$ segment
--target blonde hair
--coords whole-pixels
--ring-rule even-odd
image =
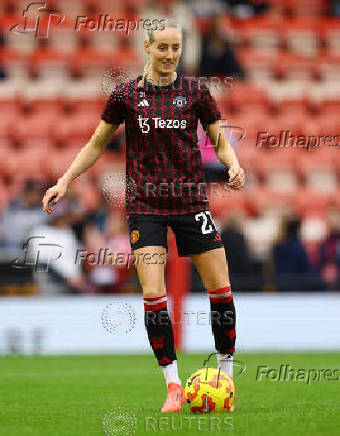
[[[182,32],[182,28],[181,27],[177,21],[171,18],[170,18],[160,20],[159,21],[163,27],[162,29],[148,30],[146,32],[145,39],[149,42],[147,43],[152,44],[154,41],[154,31],[157,30],[162,30],[170,28],[174,28],[179,29],[181,33]],[[150,57],[149,55],[147,61],[148,62],[146,62],[141,80],[138,83],[138,88],[144,88],[145,82],[145,80],[149,72],[151,64]]]

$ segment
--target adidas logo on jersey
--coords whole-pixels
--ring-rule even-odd
[[[145,99],[141,101],[140,102],[138,105],[138,107],[143,106],[149,106],[149,104],[147,100]]]

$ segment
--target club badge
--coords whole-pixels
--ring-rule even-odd
[[[137,242],[139,238],[140,234],[138,230],[133,230],[130,235],[131,243],[133,244]]]
[[[180,109],[182,109],[187,106],[187,100],[185,96],[184,96],[178,95],[180,96],[176,96],[173,100],[173,105]]]

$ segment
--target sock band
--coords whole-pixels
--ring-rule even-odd
[[[156,297],[144,297],[144,308],[146,311],[149,310],[155,311],[159,310],[164,309],[167,307],[167,297],[165,293],[164,295]]]
[[[236,318],[236,314],[230,285],[226,286],[227,287],[207,291],[210,301],[212,319],[211,326],[215,341],[215,349],[222,354],[233,354],[235,350],[236,330],[235,332]],[[218,317],[215,317],[217,313]]]
[[[207,292],[211,303],[227,303],[233,300],[233,298],[231,290],[231,286],[230,285],[223,288],[221,288],[214,290],[208,290]]]
[[[155,297],[144,297],[144,309],[145,307],[144,320],[149,341],[155,356],[160,366],[168,365],[177,359],[174,344],[174,338],[171,320],[167,310],[167,297],[166,294]],[[173,377],[173,373],[171,373],[171,377]]]

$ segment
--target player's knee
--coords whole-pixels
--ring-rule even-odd
[[[206,289],[207,290],[211,290],[220,289],[230,285],[230,283],[228,275],[220,278],[218,278],[211,280],[205,280],[204,284]]]
[[[166,294],[166,289],[162,287],[150,287],[144,288],[143,286],[143,296],[146,298],[154,298],[159,297],[165,294]]]

